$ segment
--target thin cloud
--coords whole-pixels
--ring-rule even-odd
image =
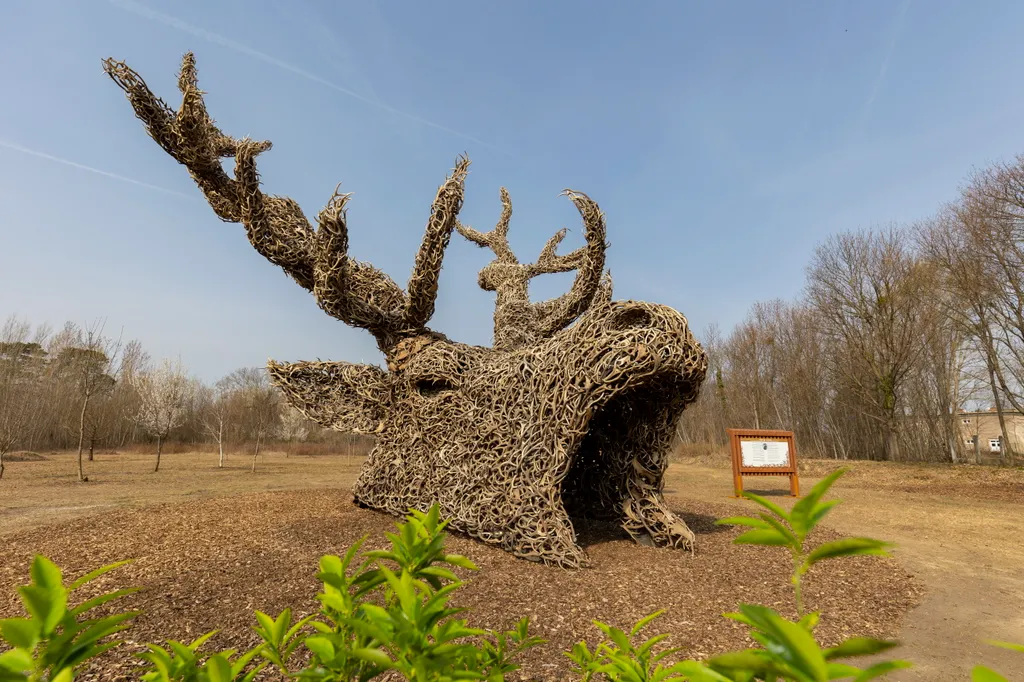
[[[860,125],[861,130],[864,127],[869,117],[875,101],[879,93],[886,76],[894,49],[902,32],[904,21],[912,0],[905,0],[902,6],[900,13],[894,23],[891,39],[871,92],[865,103]]]
[[[195,196],[158,186],[82,164],[74,161],[29,148],[0,138],[0,147],[44,159],[81,170],[113,179],[184,198],[194,200]]]
[[[512,157],[512,153],[477,138],[423,118],[412,113],[398,109],[384,103],[377,99],[369,98],[275,57],[218,34],[188,23],[169,15],[157,11],[131,0],[108,0],[114,5],[123,10],[244,54],[278,67],[363,102],[414,122],[464,139]]]

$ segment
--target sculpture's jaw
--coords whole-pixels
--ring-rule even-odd
[[[593,519],[616,520],[637,540],[646,544],[667,545],[689,544],[693,537],[689,529],[662,505],[661,492],[677,421],[683,410],[695,397],[698,384],[678,372],[666,371],[648,376],[643,382],[612,394],[586,420],[585,435],[575,443],[568,472],[562,483],[562,499],[567,513],[574,519]]]

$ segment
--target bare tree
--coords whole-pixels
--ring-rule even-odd
[[[25,440],[34,426],[34,421],[40,408],[39,381],[44,369],[45,352],[41,343],[44,337],[38,331],[34,338],[29,324],[12,316],[5,323],[0,333],[0,479],[4,472],[4,458],[16,445]],[[45,335],[45,329],[40,331]]]
[[[208,436],[212,438],[218,447],[218,468],[223,468],[225,460],[224,444],[227,434],[228,423],[233,409],[231,392],[228,382],[223,379],[216,383],[214,387],[202,386],[199,390],[198,401],[202,426]]]
[[[77,332],[70,345],[63,348],[56,359],[59,373],[69,381],[79,402],[78,421],[77,425],[78,447],[77,459],[79,480],[83,482],[88,480],[84,473],[83,455],[90,408],[99,397],[108,394],[113,388],[116,382],[113,368],[120,349],[120,340],[113,341],[103,335],[104,321],[96,321]]]
[[[817,249],[808,273],[808,292],[824,333],[833,343],[833,350],[826,357],[831,369],[845,384],[847,405],[881,429],[881,451],[885,460],[900,460],[901,401],[907,378],[924,350],[921,331],[930,324],[931,309],[926,303],[933,278],[932,268],[915,257],[904,234],[896,229],[880,232],[845,233],[832,238]]]
[[[261,446],[266,437],[275,430],[280,418],[281,397],[278,389],[274,387],[265,368],[239,368],[224,378],[225,386],[236,395],[245,411],[244,423],[247,434],[254,442],[254,448],[251,471],[255,472],[256,465]]]
[[[154,472],[159,471],[163,443],[172,429],[181,424],[193,389],[193,384],[189,379],[179,359],[174,362],[165,359],[159,367],[139,374],[135,379],[135,387],[139,395],[140,401],[138,416],[140,423],[148,432],[157,438],[157,456]]]

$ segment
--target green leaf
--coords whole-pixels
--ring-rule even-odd
[[[209,682],[232,682],[233,676],[231,667],[226,657],[223,653],[218,653],[209,657],[202,668],[209,675]]]
[[[802,539],[814,526],[813,518],[818,502],[838,478],[845,473],[847,469],[838,469],[817,483],[808,494],[793,506],[790,518],[792,526]]]
[[[822,651],[810,633],[798,624],[784,619],[771,609],[761,606],[743,604],[740,608],[741,612],[753,622],[756,628],[767,636],[767,641],[763,642],[770,653],[784,661],[789,665],[805,673],[814,680],[826,679],[826,662]]]
[[[64,668],[51,678],[51,682],[73,682],[73,672],[72,668]]]
[[[824,559],[862,555],[890,556],[886,547],[892,547],[894,544],[868,538],[861,538],[853,537],[825,543],[817,547],[809,553],[805,561],[806,566],[810,566]]]
[[[306,638],[304,643],[307,648],[319,657],[321,661],[325,662],[333,660],[335,656],[335,649],[333,643],[326,637],[318,635],[314,635]]]
[[[896,642],[864,637],[854,637],[846,640],[836,647],[826,649],[824,653],[826,660],[859,656],[870,655],[893,648],[899,644]]]
[[[0,621],[0,636],[11,645],[31,651],[39,641],[40,635],[40,628],[38,622],[25,618],[13,618]]]
[[[63,617],[66,611],[67,595],[62,585],[54,588],[35,585],[29,585],[17,588],[26,609],[32,617],[40,621],[41,635],[46,636],[53,630]]]
[[[205,643],[219,632],[219,630],[212,630],[196,638],[188,645],[188,649],[193,652],[195,652]]]
[[[343,574],[343,569],[342,560],[339,556],[333,555],[322,555],[319,562],[320,571],[326,573],[339,574]]]
[[[62,575],[61,570],[49,559],[41,555],[36,555],[30,568],[30,575],[33,583],[39,586],[52,589],[58,587],[63,588]]]
[[[865,682],[882,676],[899,669],[907,669],[912,667],[910,663],[902,660],[896,660],[892,661],[887,661],[876,664],[862,671],[860,675],[855,678],[853,682]]]
[[[362,660],[372,664],[390,669],[394,664],[390,657],[382,650],[375,648],[355,648],[351,650],[352,655]]]
[[[820,619],[820,612],[812,612],[805,615],[800,619],[799,624],[809,632],[812,632],[817,625]]]
[[[754,649],[749,649],[729,652],[709,658],[706,664],[714,669],[721,669],[737,671],[761,672],[771,668],[770,661],[766,652]]]
[[[714,521],[715,525],[734,525],[747,526],[759,529],[766,529],[770,528],[769,524],[758,518],[738,516],[736,517],[728,517]]]
[[[465,556],[454,554],[448,554],[443,556],[442,561],[448,564],[472,570],[478,570],[478,566]]]
[[[68,590],[74,590],[108,572],[132,562],[130,559],[109,564],[84,575],[70,584]]]
[[[29,651],[21,648],[15,648],[0,654],[0,670],[3,670],[15,673],[22,673],[32,669],[34,664],[33,659]]]
[[[103,604],[125,596],[139,592],[142,588],[127,588],[104,594],[88,600],[68,610],[68,613],[77,616],[85,613]]]
[[[669,669],[675,673],[679,673],[685,676],[691,682],[734,682],[733,678],[726,677],[719,673],[695,661],[686,661],[676,664]]]
[[[839,504],[841,500],[835,499],[821,503],[814,508],[810,515],[808,526],[813,529],[815,527],[825,518],[832,508]]]
[[[765,514],[761,514],[762,519],[771,526],[774,530],[787,539],[787,544],[796,552],[800,552],[802,548],[802,541],[788,528],[778,520]]]
[[[789,540],[774,529],[768,530],[753,530],[743,533],[734,540],[734,544],[747,544],[767,546],[789,546]]]
[[[1002,641],[994,640],[985,640],[986,643],[990,645],[1018,652],[1024,653],[1024,645]]]
[[[861,673],[860,669],[854,666],[839,663],[829,662],[827,665],[827,680],[845,679],[856,676]]]
[[[973,668],[971,674],[971,678],[972,682],[1010,682],[1005,677],[993,670],[985,666],[978,665]]]
[[[779,506],[767,499],[753,493],[744,492],[743,496],[746,498],[751,500],[768,510],[783,520],[789,521],[789,515]]]
[[[419,574],[443,579],[454,582],[459,581],[458,576],[451,571],[440,567],[428,566],[418,570]]]
[[[258,610],[254,610],[254,616],[258,622],[261,628],[255,628],[257,631],[266,642],[277,646],[280,642],[277,630],[275,620],[268,615]]]
[[[637,635],[640,631],[654,620],[664,614],[666,610],[659,610],[644,617],[635,624],[631,631],[631,635]]]

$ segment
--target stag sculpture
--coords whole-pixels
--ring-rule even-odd
[[[706,371],[706,357],[681,314],[667,306],[612,299],[611,278],[605,271],[605,219],[597,204],[581,192],[566,192],[582,216],[586,245],[567,255],[556,254],[565,230],[548,240],[535,264],[520,263],[508,245],[511,199],[502,188],[503,213],[495,229],[482,233],[458,222],[469,161],[462,156],[437,193],[406,290],[377,268],[349,257],[345,194],[335,193],[312,227],[295,200],[262,193],[255,158],[272,144],[230,137],[221,132],[207,113],[191,52],[184,57],[179,79],[182,102],[177,112],[152,93],[141,77],[120,61],[104,60],[105,72],[123,89],[150,136],[189,172],[220,219],[243,224],[253,247],[311,293],[326,314],[372,333],[386,360],[386,368],[343,362],[268,362],[269,373],[291,404],[309,418],[331,429],[375,434],[376,442],[352,490],[357,504],[399,515],[437,503],[453,528],[524,558],[569,567],[586,565],[586,554],[577,543],[573,519],[600,519],[618,522],[638,543],[692,548],[694,534],[662,499],[663,477],[677,418],[696,397]],[[493,251],[496,258],[479,273],[479,286],[496,294],[493,349],[454,342],[425,326],[433,315],[443,254],[454,232]],[[528,299],[528,281],[539,274],[576,271],[571,291],[556,299],[535,304]],[[234,157],[234,178],[220,165],[223,157]]]

